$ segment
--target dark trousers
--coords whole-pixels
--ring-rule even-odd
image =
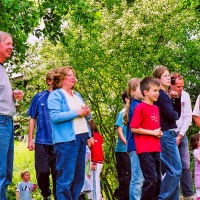
[[[142,193],[141,200],[158,200],[159,195],[160,191],[161,179],[161,164],[160,153],[156,152],[150,152],[146,153],[142,153],[138,155],[142,172],[144,177],[144,182],[142,188]]]
[[[54,151],[53,145],[47,145],[39,144],[35,144],[35,162],[36,176],[38,184],[38,186],[41,191],[41,193],[43,197],[47,197],[51,195],[50,184],[50,174],[52,175],[53,185],[53,193],[55,200],[56,198],[56,174],[57,176],[56,167],[56,157]]]
[[[116,166],[118,177],[119,186],[118,189],[118,195],[120,200],[129,200],[129,189],[131,177],[131,166],[130,159],[127,153],[128,152],[115,152],[116,160]]]

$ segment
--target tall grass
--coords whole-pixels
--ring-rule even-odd
[[[36,178],[36,174],[34,164],[34,151],[29,151],[27,148],[27,144],[23,142],[19,141],[15,141],[14,158],[14,162],[13,179],[12,183],[8,188],[8,199],[11,200],[15,200],[16,198],[16,190],[17,184],[21,182],[21,177],[20,175],[21,171],[26,170],[27,170],[30,172],[31,180],[32,183],[36,183],[37,184]],[[40,196],[40,191],[38,188],[32,193],[33,195],[33,199],[36,200],[41,200],[42,198],[41,194]]]

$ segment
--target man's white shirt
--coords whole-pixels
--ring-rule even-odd
[[[180,118],[176,121],[177,128],[176,128],[175,132],[177,132],[183,136],[184,136],[192,122],[192,109],[191,105],[190,96],[186,91],[182,91],[181,98],[181,114]]]

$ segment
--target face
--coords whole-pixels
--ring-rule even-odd
[[[175,91],[180,95],[181,95],[184,87],[184,80],[182,79],[178,79],[178,77],[175,81],[175,85],[171,85],[171,89]]]
[[[23,178],[23,181],[28,182],[30,179],[30,175],[27,171],[23,176],[22,180]]]
[[[62,83],[62,87],[66,87],[72,89],[74,87],[75,83],[75,77],[74,72],[70,69],[67,76],[65,78]]]
[[[146,90],[144,91],[145,97],[148,97],[149,101],[154,102],[158,100],[160,87],[156,85],[151,85],[150,89],[148,90]]]
[[[135,99],[139,99],[139,100],[143,99],[143,96],[140,89],[140,85],[139,83],[136,89],[137,90],[132,90],[132,94]]]
[[[8,57],[9,59],[12,53],[13,47],[13,42],[12,37],[8,36],[7,37],[3,39],[0,43],[0,62],[5,62]]]
[[[167,87],[171,85],[171,78],[168,70],[165,70],[160,79],[159,80],[162,86]]]

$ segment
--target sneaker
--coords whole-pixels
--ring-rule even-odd
[[[48,197],[44,197],[43,200],[51,200],[51,197],[49,195]]]

